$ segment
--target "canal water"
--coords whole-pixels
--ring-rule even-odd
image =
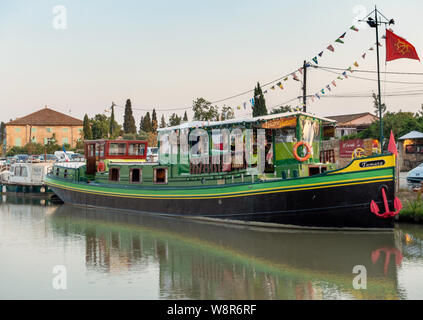
[[[110,211],[78,208],[65,205],[54,205],[45,200],[2,196],[0,207],[0,299],[257,299],[264,300],[343,299],[423,299],[423,230],[421,226],[399,225],[394,232],[380,233],[354,233],[269,230],[201,223],[180,219],[159,218],[146,215],[133,215]],[[367,289],[358,290],[357,283]]]

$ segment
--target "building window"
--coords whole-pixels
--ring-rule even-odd
[[[168,182],[168,169],[166,168],[155,168],[154,171],[154,183],[159,184],[167,184]]]
[[[131,156],[144,156],[145,152],[145,144],[130,144],[128,154]]]
[[[119,182],[120,178],[120,169],[116,168],[111,168],[109,174],[109,180],[115,182]]]
[[[138,168],[135,168],[130,170],[130,182],[133,183],[142,183],[142,169]]]
[[[51,128],[46,128],[46,131],[49,133],[53,132],[53,129]]]
[[[68,128],[62,128],[62,132],[67,133],[68,132]]]
[[[35,136],[34,135],[31,139],[32,143],[36,143],[36,141],[37,141]]]
[[[21,133],[21,128],[15,128],[15,132],[19,133],[20,131]]]
[[[109,155],[112,156],[125,156],[126,154],[126,144],[124,143],[111,143],[109,147]]]
[[[38,130],[35,128],[33,128],[31,129],[32,133],[34,133]]]
[[[62,144],[68,144],[69,143],[68,138],[62,138]]]
[[[19,146],[18,147],[22,146],[22,142],[21,138],[15,138],[15,146]]]
[[[406,147],[406,154],[423,154],[423,145],[409,145],[407,146]]]

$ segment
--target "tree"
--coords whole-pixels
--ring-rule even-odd
[[[187,111],[185,111],[183,119],[183,122],[188,122],[189,120],[188,121]]]
[[[144,125],[144,116],[141,116],[140,122],[139,125],[139,132],[145,132]]]
[[[151,120],[150,114],[148,111],[144,118],[143,123],[143,131],[148,132],[152,132],[153,130],[153,128]]]
[[[384,115],[383,120],[384,137],[390,137],[391,129],[396,137],[400,137],[414,130],[421,131],[423,130],[423,117],[418,114],[414,114],[410,112],[404,112],[400,111],[396,113],[388,112]],[[370,127],[363,131],[355,135],[344,137],[345,141],[346,140],[357,138],[365,139],[369,138],[376,139],[380,139],[380,121],[378,120],[370,125]]]
[[[6,138],[6,130],[5,123],[3,122],[1,122],[0,127],[0,145],[1,149],[0,150],[0,154],[2,154],[4,149],[5,141],[4,141]]]
[[[87,114],[85,114],[83,122],[83,136],[84,140],[92,140],[93,138],[92,127],[91,129],[90,119],[89,119]]]
[[[152,128],[152,132],[156,132],[158,128],[158,124],[157,115],[155,109],[153,109],[152,116],[152,122],[151,120]]]
[[[169,121],[169,125],[170,127],[177,126],[181,124],[182,118],[177,115],[178,114],[174,113],[170,116]]]
[[[106,115],[102,114],[96,114],[91,120],[92,135],[92,139],[96,140],[101,139],[107,139],[109,134],[110,122],[110,120]]]
[[[160,128],[165,128],[167,126],[164,115],[162,115],[161,119]]]
[[[4,122],[1,122],[0,127],[0,144],[2,144],[4,139],[6,138],[6,127]]]
[[[235,117],[234,109],[225,105],[222,109],[221,115],[221,119],[222,121],[232,119],[236,118]]]
[[[136,134],[137,130],[134,117],[133,115],[131,103],[130,99],[128,99],[126,103],[124,117],[123,129],[126,134]]]
[[[271,112],[271,114],[277,114],[293,112],[293,108],[289,105],[285,106],[282,106],[278,108],[273,109]]]
[[[259,83],[257,83],[257,87],[254,90],[254,98],[253,117],[256,117],[268,115],[268,112],[266,106],[266,101],[265,101],[263,93]]]
[[[218,107],[214,106],[212,106],[211,102],[207,101],[203,98],[199,98],[193,102],[194,121],[213,121],[218,120],[219,116],[219,114]]]
[[[380,117],[379,105],[379,101],[378,97],[374,92],[372,95],[373,99],[374,103],[373,101],[375,111],[375,115],[378,117]],[[382,117],[384,115],[387,109],[386,104],[382,103],[384,104],[381,104],[382,113]]]
[[[111,108],[110,126],[109,132],[110,136],[110,137],[115,138],[116,132],[115,122],[114,107],[114,103]]]

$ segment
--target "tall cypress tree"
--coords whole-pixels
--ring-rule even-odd
[[[125,110],[123,128],[125,133],[128,134],[135,134],[137,130],[134,117],[133,115],[131,103],[130,99],[128,99],[126,103]]]
[[[188,121],[187,111],[185,111],[183,119],[183,122],[188,122],[189,120]]]
[[[5,132],[5,127],[6,127],[4,122],[1,122],[0,127],[0,145],[3,144],[3,141],[6,137]]]
[[[266,107],[266,103],[261,87],[259,83],[257,83],[257,87],[254,90],[254,101],[255,101],[253,109],[253,117],[257,117],[261,116],[268,115],[268,112]]]
[[[155,109],[153,109],[152,116],[151,125],[152,123],[152,132],[156,132],[158,128],[157,114],[156,113]]]
[[[144,118],[143,127],[145,132],[152,132],[152,126],[150,114],[148,111]]]
[[[141,118],[139,126],[139,132],[142,133],[140,132],[145,132],[144,123],[144,116],[141,116]]]
[[[162,115],[161,119],[160,128],[165,128],[167,126],[164,115]]]
[[[116,129],[115,126],[115,120],[114,109],[114,105],[113,103],[111,109],[110,126],[109,131],[110,137],[113,137]]]
[[[90,123],[90,121],[87,114],[85,114],[83,122],[83,130],[84,140],[91,140],[93,139],[93,135]]]

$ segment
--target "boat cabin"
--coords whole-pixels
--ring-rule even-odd
[[[131,161],[129,162],[138,161],[145,162],[147,158],[148,141],[126,140],[94,140],[85,142],[85,155],[87,166],[86,173],[91,175],[98,171],[105,171],[107,168],[109,163],[114,161],[117,162]]]
[[[161,135],[170,135],[176,132],[178,136],[183,131],[189,135],[194,131],[200,129],[205,130],[209,139],[199,154],[184,154],[184,150],[180,148],[176,152],[179,156],[177,165],[172,163],[174,175],[181,176],[189,175],[193,176],[224,173],[231,174],[243,173],[247,170],[250,175],[255,173],[253,169],[258,167],[260,161],[264,162],[265,174],[262,178],[296,178],[316,175],[334,169],[335,158],[322,151],[323,126],[334,125],[336,121],[301,112],[293,112],[252,118],[231,120],[215,122],[193,122],[174,127],[159,129],[159,144],[160,148],[159,161],[162,165],[170,156],[170,142],[160,138]],[[230,134],[229,149],[223,150],[223,134],[215,133],[220,131],[229,130]],[[264,160],[260,157],[257,144],[264,143],[265,155]],[[232,163],[223,164],[225,153],[231,153]],[[242,139],[244,150],[237,150],[236,139]],[[195,157],[199,158],[204,157],[210,157],[209,161],[192,161]],[[246,153],[246,145],[251,145],[253,150],[252,154]],[[190,150],[200,139],[188,142]],[[240,151],[244,161],[234,161]],[[259,130],[265,133],[261,143],[258,135]],[[220,157],[219,161],[212,161],[216,157]],[[189,164],[183,159],[189,157]],[[222,165],[212,164],[218,162]],[[255,175],[260,175],[259,170]]]
[[[147,141],[104,140],[86,141],[85,147],[86,167],[79,168],[70,173],[68,169],[57,166],[56,177],[112,185],[116,184],[131,187],[152,187],[160,185],[171,187],[190,186],[203,186],[261,182],[265,181],[293,179],[317,175],[336,169],[335,159],[322,151],[323,125],[334,124],[335,121],[300,112],[294,112],[253,118],[211,122],[188,122],[179,126],[159,129],[159,156],[155,162],[147,161]],[[199,129],[206,136],[192,139],[190,135]],[[183,132],[189,136],[188,146],[184,146],[181,142]],[[176,136],[176,147],[162,137]],[[229,138],[221,132],[225,130],[230,132]],[[206,157],[210,161],[204,161]]]

